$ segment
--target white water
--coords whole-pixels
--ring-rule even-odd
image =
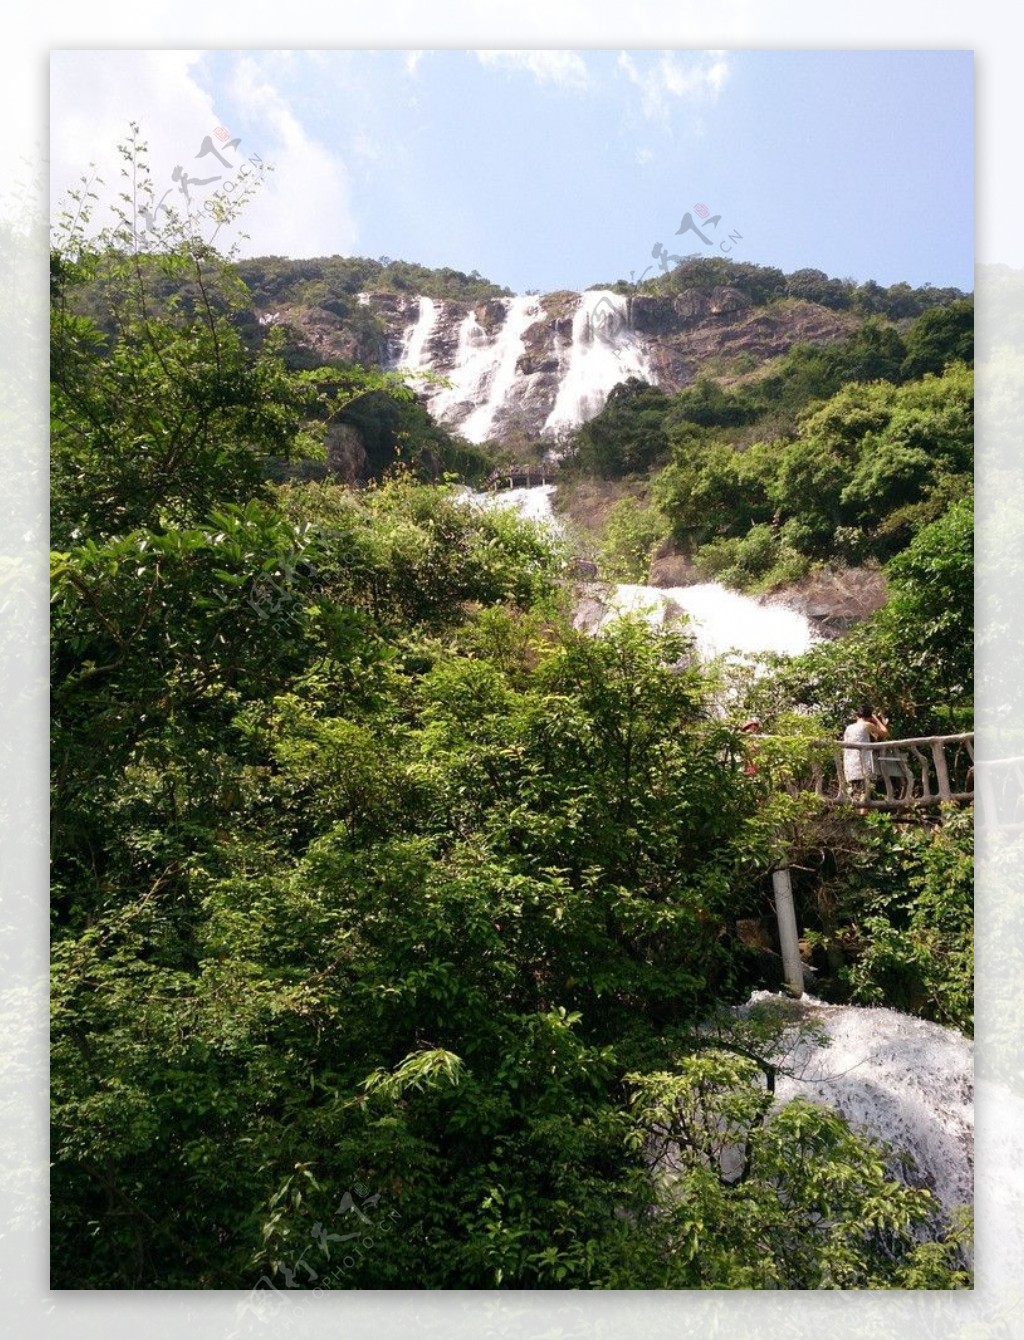
[[[685,629],[693,636],[701,659],[706,661],[725,654],[752,655],[771,652],[787,655],[801,654],[816,640],[808,620],[801,614],[785,607],[765,605],[713,582],[683,588],[660,588],[629,584],[617,584],[597,598],[598,614],[578,617],[577,624],[597,633],[623,615],[641,614],[653,628],[681,622],[681,616],[687,616]],[[464,490],[460,496],[478,505],[515,507],[523,516],[546,525],[560,535],[565,529],[554,515],[551,501],[557,486],[550,484],[486,494]]]
[[[430,365],[425,355],[426,344],[436,325],[441,310],[432,298],[421,296],[418,299],[418,317],[416,322],[407,330],[399,363],[401,367],[410,371],[419,371]]]
[[[476,405],[486,398],[485,386],[492,369],[493,344],[472,309],[460,322],[455,366],[446,375],[451,385],[440,389],[430,397],[430,410],[439,420],[450,422],[456,417],[460,408],[468,404]]]
[[[447,387],[425,389],[430,413],[469,440],[479,444],[502,430],[503,422],[528,403],[532,414],[544,415],[541,433],[544,437],[586,421],[601,410],[615,385],[633,376],[653,383],[653,372],[641,340],[629,326],[627,298],[606,290],[590,290],[580,295],[569,338],[557,337],[559,368],[557,378],[546,370],[541,374],[523,372],[520,360],[525,351],[524,336],[531,325],[546,318],[538,295],[522,295],[502,300],[503,316],[496,328],[485,329],[472,308],[460,318],[457,335],[452,325],[461,308],[419,295],[416,320],[406,327],[394,365],[415,374],[432,368],[447,378]]]
[[[590,290],[583,293],[573,321],[571,341],[554,405],[543,428],[545,435],[587,421],[600,411],[614,386],[633,376],[652,383],[654,378],[642,345],[628,325],[626,297],[606,290]]]
[[[492,435],[496,416],[504,408],[515,383],[519,358],[524,351],[524,333],[540,317],[540,308],[536,296],[518,295],[507,302],[505,318],[491,347],[489,363],[477,392],[479,404],[460,426],[460,433],[471,442],[478,443],[485,441]]]
[[[973,1043],[957,1031],[888,1009],[829,1005],[808,996],[796,1003],[758,991],[749,1003],[782,1000],[783,1008],[824,1028],[832,1042],[824,1048],[802,1043],[784,1057],[784,1068],[792,1074],[779,1074],[775,1097],[780,1104],[799,1096],[837,1111],[852,1125],[912,1155],[917,1170],[907,1180],[930,1188],[947,1209],[973,1203]]]
[[[641,614],[651,626],[658,627],[679,621],[680,614],[688,615],[687,630],[694,637],[700,657],[706,661],[725,654],[753,655],[770,652],[795,656],[807,650],[815,639],[807,619],[800,613],[782,606],[765,605],[716,583],[705,583],[688,587],[660,588],[622,583],[614,587],[597,626],[598,631],[622,615]]]
[[[464,502],[484,508],[513,508],[524,518],[542,525],[558,537],[564,534],[564,528],[553,512],[551,501],[556,485],[547,485],[516,488],[489,493],[482,493],[466,488],[459,489],[457,496]]]
[[[524,333],[542,315],[536,295],[520,295],[504,301],[504,317],[494,334],[489,334],[473,310],[468,311],[459,323],[454,366],[445,373],[449,385],[427,391],[427,401],[433,417],[456,428],[461,435],[473,443],[485,442],[493,433],[496,419],[503,409],[514,407],[518,360],[524,351]],[[406,330],[397,365],[414,373],[431,367],[427,344],[438,330],[443,314],[443,305],[421,295],[416,322]]]

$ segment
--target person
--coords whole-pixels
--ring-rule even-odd
[[[760,733],[762,726],[760,719],[752,716],[739,727],[740,732],[749,735],[756,735]],[[752,756],[749,756],[743,771],[745,775],[751,776],[756,775],[758,770]],[[756,744],[751,743],[750,747],[751,755],[756,751]]]
[[[860,812],[864,813],[874,777],[879,773],[874,750],[846,749],[843,754],[843,767],[848,790],[852,800],[859,803]],[[865,700],[857,710],[856,719],[846,727],[843,737],[844,744],[865,744],[886,738],[888,734],[888,721],[876,713],[871,703]]]

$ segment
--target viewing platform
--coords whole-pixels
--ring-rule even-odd
[[[891,739],[866,743],[829,740],[812,742],[807,756],[785,785],[789,791],[813,792],[828,808],[887,812],[926,824],[942,818],[933,812],[942,805],[973,803],[975,794],[974,733]],[[789,862],[783,858],[771,873],[787,993],[799,999],[805,990],[805,973],[802,959]],[[851,794],[843,757],[853,750],[872,759],[863,759],[863,772],[873,774],[867,794]],[[1002,789],[1004,808],[1017,783],[1018,809],[1024,759],[1006,761],[1021,766],[1005,770]],[[985,764],[982,791],[986,804],[995,778]]]
[[[507,467],[502,469],[495,469],[484,482],[483,488],[490,491],[517,488],[526,488],[555,483],[557,478],[557,471],[551,468],[545,469],[538,467]]]
[[[975,782],[974,755],[974,733],[889,740],[858,744],[835,741],[821,742],[821,753],[831,750],[831,758],[825,763],[820,756],[811,760],[812,790],[828,804],[836,806],[850,805],[862,810],[907,811],[926,809],[944,804],[973,802]],[[873,783],[866,797],[851,796],[843,765],[844,755],[849,750],[873,756],[874,764],[870,769],[866,759],[863,771],[875,773]]]

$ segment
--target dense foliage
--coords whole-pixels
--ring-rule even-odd
[[[744,294],[757,306],[790,299],[811,302],[837,310],[849,311],[862,316],[883,316],[892,320],[915,318],[935,307],[945,307],[966,297],[960,289],[926,285],[916,288],[902,281],[885,288],[874,281],[858,283],[854,280],[830,277],[818,269],[806,268],[787,274],[775,267],[717,257],[694,255],[680,258],[667,255],[660,245],[651,252],[661,273],[651,274],[655,266],[649,266],[628,283],[621,280],[607,286],[622,292],[671,296],[694,289],[728,286]]]
[[[571,434],[562,468],[569,477],[642,481],[648,499],[643,509],[631,504],[614,518],[646,541],[630,571],[640,580],[658,542],[691,559],[698,576],[746,590],[764,590],[800,579],[825,564],[886,564],[953,508],[962,516],[973,495],[973,303],[960,300],[927,311],[903,331],[871,317],[846,339],[826,345],[797,345],[773,364],[727,383],[706,375],[673,397],[634,378],[614,388],[602,412]],[[610,576],[622,574],[622,538],[610,533],[605,544]]]
[[[876,824],[844,892],[855,935],[863,939],[863,949],[844,970],[857,1001],[888,1004],[973,1034],[973,904],[974,850],[972,816],[968,811],[949,814],[942,826],[931,832],[915,827],[899,833],[890,825]]]
[[[894,1176],[893,1158],[828,1111],[801,1103],[770,1111],[784,1024],[770,1013],[730,1014],[761,981],[762,963],[736,936],[736,917],[758,914],[782,825],[798,822],[807,805],[772,784],[792,772],[801,741],[764,746],[765,767],[747,769],[742,737],[717,711],[718,684],[694,659],[688,638],[626,621],[597,639],[571,628],[558,544],[511,513],[471,507],[452,486],[427,485],[406,469],[359,491],[324,482],[268,483],[265,457],[302,452],[335,410],[388,391],[374,374],[290,368],[269,343],[247,347],[220,301],[148,307],[150,262],[208,295],[231,287],[220,258],[184,234],[148,260],[122,230],[89,248],[74,229],[54,252],[54,338],[52,1227],[53,1285],[64,1288],[244,1288],[256,1284],[374,1288],[952,1288],[966,1285],[958,1232],[930,1193]],[[898,966],[936,1018],[961,1020],[964,1004],[922,960],[955,935],[939,858],[918,854],[925,904],[862,898],[862,922],[884,932],[850,984],[862,999],[887,998],[887,927],[911,926],[917,959]],[[925,621],[940,617],[915,583],[930,559],[924,544],[905,557],[906,595]],[[104,272],[110,322],[76,311],[73,288]]]
[[[336,256],[301,260],[271,256],[236,261],[235,269],[250,291],[257,306],[263,309],[295,304],[323,308],[341,316],[353,316],[359,307],[357,298],[360,293],[402,293],[473,302],[495,297],[511,297],[511,291],[492,283],[475,271],[468,275],[448,267],[433,269],[409,262],[383,257],[375,259]]]

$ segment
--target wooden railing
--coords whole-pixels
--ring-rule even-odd
[[[827,803],[835,805],[854,805],[862,809],[897,811],[914,810],[949,803],[966,803],[974,800],[974,736],[972,732],[955,735],[919,737],[859,744],[834,741],[824,742],[816,749],[818,756],[811,764],[813,791]],[[859,751],[864,757],[863,771],[875,773],[866,797],[851,796],[844,768],[844,756],[848,751]],[[831,757],[824,761],[821,755],[830,750]]]
[[[484,483],[484,488],[490,490],[508,489],[520,487],[531,487],[555,482],[558,473],[553,469],[543,469],[539,467],[508,467],[495,469]]]

